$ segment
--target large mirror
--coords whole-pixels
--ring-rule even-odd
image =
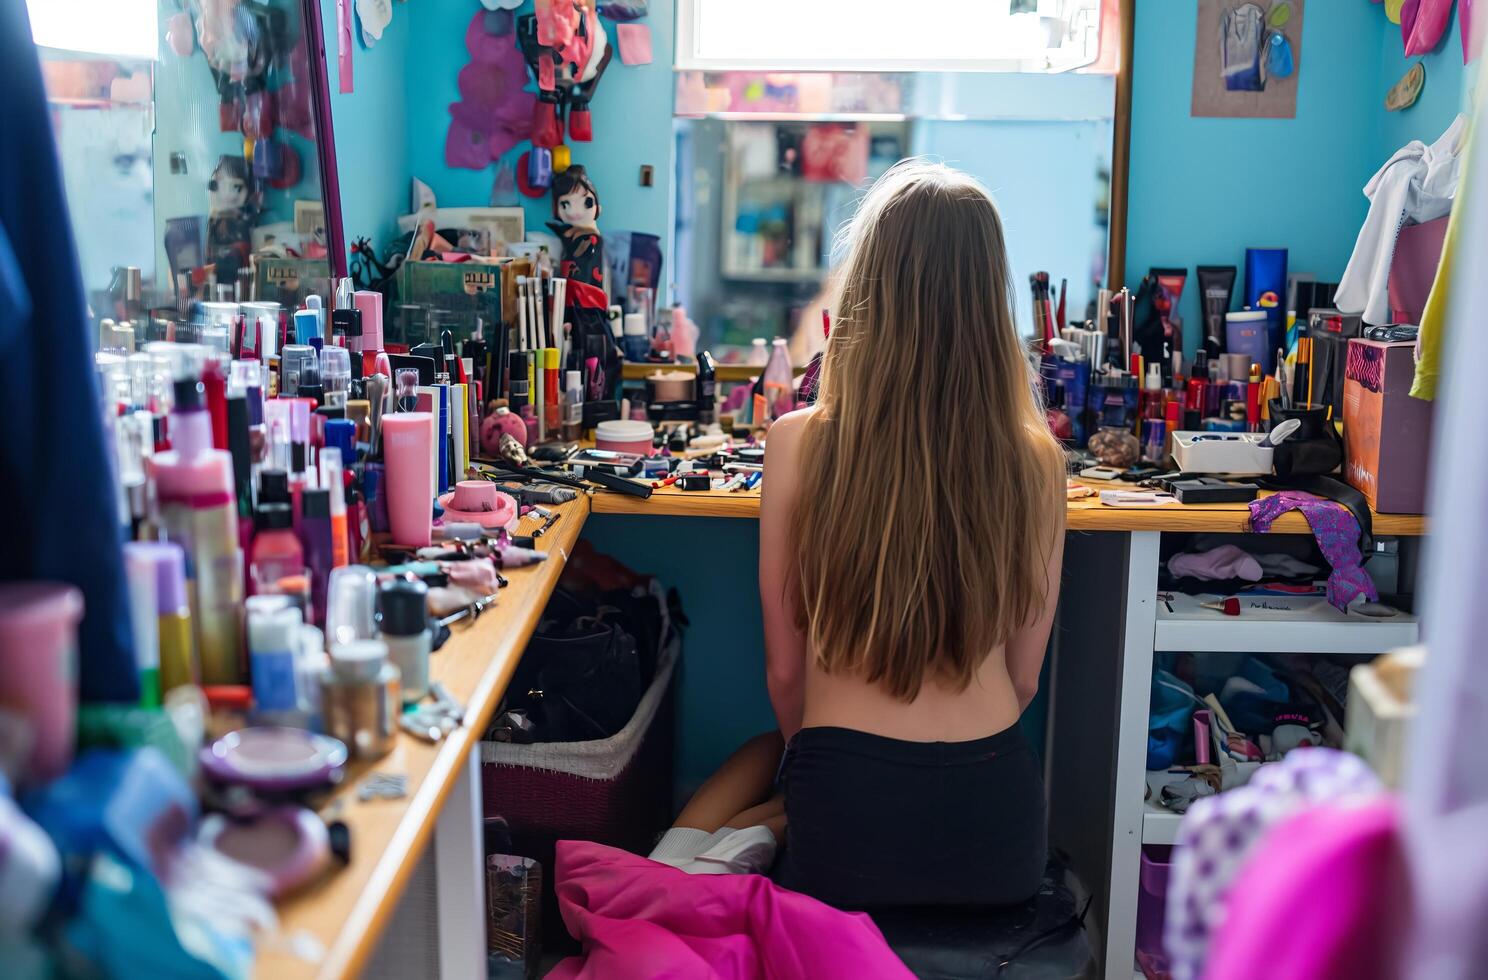
[[[824,344],[822,310],[829,305],[836,239],[868,183],[896,161],[913,155],[936,159],[974,174],[992,191],[1002,213],[1017,292],[1017,317],[1023,334],[1034,333],[1031,276],[1047,277],[1053,306],[1078,323],[1111,275],[1113,172],[1116,164],[1119,43],[1116,4],[1084,0],[1006,0],[969,6],[962,21],[970,33],[1002,39],[979,58],[958,39],[902,36],[908,17],[882,19],[882,38],[862,38],[760,67],[750,51],[775,51],[763,38],[755,50],[744,26],[723,33],[728,7],[711,0],[681,0],[675,122],[674,297],[701,328],[701,340],[722,363],[761,361],[772,338],[787,337],[792,360],[799,368]],[[872,21],[861,11],[842,23],[872,34]]]
[[[153,339],[185,339],[204,302],[275,301],[293,305],[310,292],[326,294],[341,239],[335,195],[326,195],[329,121],[318,4],[310,0],[26,0],[40,53],[87,300],[95,321],[130,325],[127,332],[106,324],[99,343],[105,348]]]
[[[1020,300],[1017,313],[1024,333],[1033,331],[1028,277],[1046,272],[1071,315],[1085,309],[1106,277],[1114,79],[1109,75],[936,75],[856,76],[848,81],[859,97],[869,88],[881,88],[889,101],[866,108],[786,110],[768,103],[757,109],[711,111],[677,121],[676,295],[702,329],[703,339],[725,363],[759,356],[759,338],[788,337],[794,363],[803,364],[824,342],[821,326],[837,235],[870,180],[905,156],[928,156],[977,175],[993,192],[1002,213]],[[747,92],[781,92],[796,83],[777,78],[769,85],[731,77],[724,83]]]

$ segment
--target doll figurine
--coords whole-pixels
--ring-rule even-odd
[[[217,282],[231,284],[235,279],[238,270],[249,263],[254,212],[253,201],[253,180],[244,157],[222,155],[209,181],[210,207],[208,226],[208,261],[215,263]]]
[[[562,247],[560,275],[603,289],[605,270],[603,240],[596,225],[601,209],[597,193],[584,168],[578,165],[572,165],[563,172],[554,176],[551,184],[554,221],[547,224],[561,239]]]

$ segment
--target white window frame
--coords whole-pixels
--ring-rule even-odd
[[[980,71],[1028,72],[1041,73],[1068,71],[1094,63],[1097,55],[1093,53],[1086,59],[1051,65],[1046,56],[1024,59],[960,58],[771,58],[705,57],[698,53],[698,23],[700,6],[710,0],[676,0],[676,20],[674,66],[677,70],[723,71],[822,71],[853,72]],[[913,16],[913,4],[901,8],[904,16]],[[745,3],[749,0],[714,0],[714,2]],[[1052,0],[1041,0],[1041,6]],[[798,0],[809,4],[814,0]]]
[[[41,48],[88,56],[144,61],[158,61],[159,45],[157,0],[26,0],[34,43]]]

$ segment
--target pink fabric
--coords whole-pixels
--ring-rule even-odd
[[[1397,939],[1408,921],[1409,902],[1397,804],[1392,798],[1362,806],[1326,805],[1309,809],[1276,826],[1246,863],[1229,894],[1227,916],[1213,943],[1204,980],[1252,980],[1259,977],[1285,977],[1289,980],[1387,980],[1400,976]]]
[[[779,887],[759,875],[692,875],[620,850],[588,842],[560,841],[557,845],[555,881],[560,910],[568,931],[583,943],[584,955],[563,960],[549,975],[550,980],[649,978],[750,978],[841,977],[912,978],[867,915],[839,911],[806,896]]]
[[[1475,23],[1473,17],[1473,0],[1459,0],[1458,8],[1460,21],[1460,29],[1463,51],[1463,60],[1465,65],[1477,59],[1481,53],[1482,45],[1482,37],[1474,33]]]
[[[1387,289],[1393,321],[1399,323],[1418,324],[1437,273],[1449,216],[1444,216],[1424,223],[1405,225],[1399,229],[1390,268]]]

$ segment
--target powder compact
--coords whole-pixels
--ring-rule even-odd
[[[336,739],[294,728],[265,726],[244,728],[227,734],[201,750],[199,757],[203,770],[214,780],[223,784],[242,786],[255,792],[280,793],[316,789],[339,781],[348,754],[345,744]]]

